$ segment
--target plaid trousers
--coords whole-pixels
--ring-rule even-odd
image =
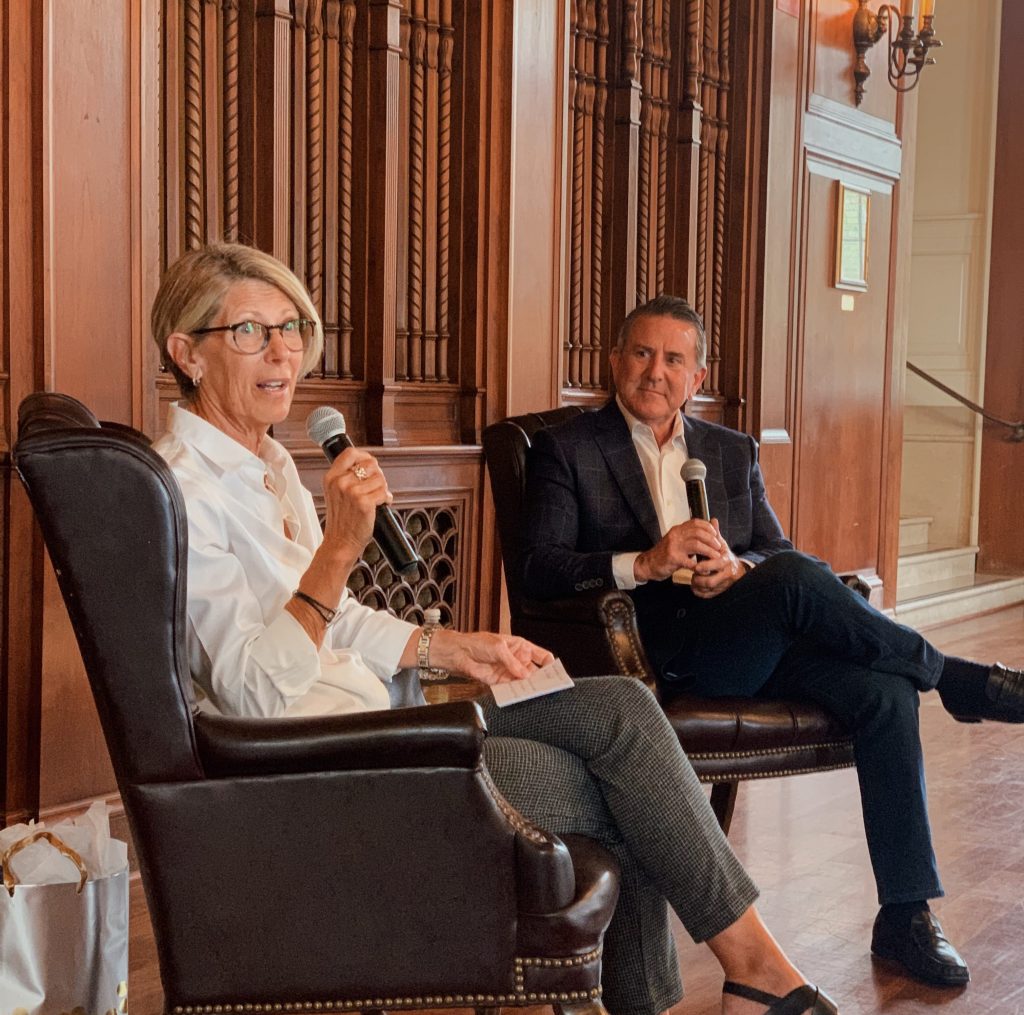
[[[620,899],[605,938],[603,961],[603,999],[612,1015],[654,1015],[671,1007],[683,996],[678,964],[669,926],[667,905],[671,906],[694,941],[704,941],[730,926],[757,899],[757,889],[734,854],[711,811],[708,800],[657,701],[640,681],[621,677],[585,678],[566,691],[499,709],[492,702],[484,708],[490,734],[484,744],[484,757],[495,782],[512,805],[537,825],[556,834],[580,833],[598,840],[618,859],[622,869]]]

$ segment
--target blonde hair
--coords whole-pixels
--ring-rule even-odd
[[[304,353],[299,376],[304,376],[320,362],[323,349],[323,328],[320,318],[304,285],[286,265],[271,255],[252,247],[233,243],[214,243],[184,254],[167,269],[161,281],[151,312],[152,337],[160,350],[162,364],[174,375],[184,399],[192,400],[198,388],[191,378],[180,369],[168,352],[167,341],[170,335],[177,332],[187,334],[210,325],[218,313],[228,289],[237,282],[251,280],[264,282],[275,287],[294,304],[300,315],[315,322],[314,335]]]

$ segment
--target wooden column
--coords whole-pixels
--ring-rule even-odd
[[[1020,337],[1024,318],[1024,293],[1019,282],[1024,264],[1024,203],[1021,199],[1019,178],[1024,152],[1024,132],[1020,129],[1018,108],[1024,89],[1024,65],[1018,55],[1024,42],[1024,11],[1020,4],[1004,3],[1002,13],[993,204],[984,407],[1005,419],[1018,420],[1024,417],[1024,343]],[[1024,467],[1024,443],[1009,443],[1006,429],[986,422],[983,432],[979,512],[979,570],[1020,572],[1024,567],[1024,545],[1017,510]]]
[[[289,0],[257,0],[255,15],[254,136],[251,156],[255,169],[253,208],[256,246],[290,263],[291,125],[290,37],[291,21]]]
[[[702,113],[699,84],[702,67],[700,0],[687,0],[684,7],[674,3],[671,28],[675,52],[684,56],[673,61],[671,95],[682,97],[670,114],[670,137],[674,144],[673,156],[669,161],[669,179],[667,217],[673,228],[667,267],[667,291],[693,301],[695,297],[696,275],[697,191],[699,173],[700,134]]]
[[[39,679],[42,632],[41,616],[42,548],[28,502],[9,460],[20,398],[43,384],[43,307],[41,299],[43,271],[41,233],[43,181],[37,168],[42,157],[42,8],[31,0],[9,0],[3,4],[0,37],[0,66],[4,74],[0,91],[0,227],[0,254],[4,268],[0,301],[6,334],[0,349],[0,388],[3,392],[0,443],[0,513],[4,537],[0,554],[3,571],[2,603],[4,636],[0,675],[0,825],[23,820],[37,812],[39,797],[41,683]]]
[[[626,0],[621,13],[619,71],[612,98],[614,114],[614,171],[605,175],[609,188],[605,198],[606,207],[611,209],[612,225],[612,247],[610,261],[610,285],[605,289],[609,293],[608,311],[603,330],[611,336],[624,316],[634,308],[636,302],[637,268],[638,180],[641,100],[640,73],[640,19],[637,0]]]
[[[401,4],[396,0],[370,0],[368,7],[370,107],[369,123],[374,125],[367,138],[368,174],[367,203],[367,230],[370,240],[367,251],[367,284],[366,324],[367,438],[370,443],[383,445],[396,444],[398,439],[395,428],[395,357],[399,158],[398,114]]]

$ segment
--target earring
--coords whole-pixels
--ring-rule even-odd
[[[197,372],[191,379],[194,387],[197,388],[200,386],[202,376],[201,372]]]

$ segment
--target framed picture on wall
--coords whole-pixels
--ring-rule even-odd
[[[867,291],[869,210],[870,202],[870,191],[837,180],[837,212],[834,286],[840,289],[862,291]]]

